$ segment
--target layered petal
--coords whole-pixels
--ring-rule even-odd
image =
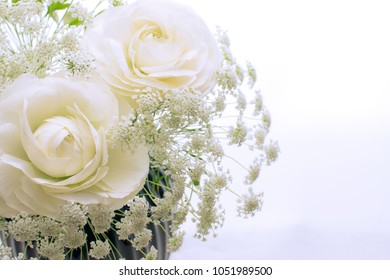
[[[114,92],[120,95],[128,97],[128,101],[133,104],[132,97],[139,94],[138,89],[150,87],[160,90],[170,89],[191,88],[198,89],[204,96],[216,85],[216,73],[221,61],[221,55],[215,39],[202,19],[186,6],[175,2],[156,0],[142,0],[130,5],[112,8],[104,12],[94,20],[94,24],[87,29],[83,41],[84,45],[96,58],[98,66],[98,71],[111,87]]]
[[[108,87],[95,78],[91,81],[65,79],[60,77],[51,77],[40,79],[24,74],[8,88],[0,103],[0,216],[11,217],[21,212],[56,217],[59,206],[72,202],[87,204],[104,204],[114,209],[120,208],[142,188],[149,169],[149,158],[147,149],[141,146],[133,153],[109,149],[106,139],[106,132],[110,124],[120,111],[130,111],[129,105],[119,107],[118,101]]]

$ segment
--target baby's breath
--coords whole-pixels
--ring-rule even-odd
[[[109,230],[113,221],[113,216],[114,218],[115,214],[111,209],[104,205],[99,204],[97,205],[90,205],[88,208],[88,215],[90,219],[96,233],[103,233]]]
[[[255,98],[253,102],[254,106],[254,113],[252,113],[256,116],[260,114],[262,112],[263,108],[263,98],[261,94],[260,90],[256,90],[255,93]]]
[[[92,241],[90,245],[91,249],[90,248],[89,254],[92,258],[97,259],[102,259],[106,257],[110,252],[111,248],[109,243],[108,240],[104,241],[98,240],[95,242],[96,241]]]
[[[9,221],[7,225],[7,229],[10,234],[12,234],[16,241],[32,241],[37,239],[39,235],[38,222],[31,215],[27,215],[24,213],[22,213],[16,217],[10,221]]]
[[[61,223],[51,218],[39,216],[35,218],[38,223],[38,227],[41,236],[50,237],[57,237],[61,234],[62,230],[62,226]]]
[[[86,215],[87,211],[85,207],[79,204],[73,203],[69,204],[67,204],[60,207],[59,214],[59,221],[64,225],[70,228],[73,228],[77,229],[82,227],[87,223],[87,219]]]
[[[218,115],[222,114],[226,107],[226,95],[220,91],[216,93],[216,95],[213,106],[214,104],[215,111]]]
[[[263,193],[257,194],[255,194],[252,188],[249,188],[249,190],[248,194],[243,195],[238,201],[239,205],[238,205],[237,209],[239,216],[244,216],[242,217],[246,218],[250,216],[254,216],[256,211],[260,211],[263,203],[262,199],[263,195]]]
[[[63,243],[65,247],[73,249],[76,249],[82,246],[87,242],[86,237],[87,237],[84,231],[84,230],[74,228],[74,227],[69,226],[65,226],[64,229],[64,233],[59,236],[59,240]]]
[[[39,252],[41,256],[52,260],[60,260],[64,259],[65,256],[64,251],[64,245],[61,241],[55,240],[57,241],[51,241],[47,238],[45,238],[40,241],[39,246]]]
[[[73,19],[77,19],[80,22],[90,21],[91,19],[92,14],[89,12],[87,8],[80,3],[76,3],[72,5],[71,5],[69,9],[69,12],[71,16]]]
[[[237,122],[235,127],[231,127],[228,133],[228,137],[230,141],[230,144],[237,144],[235,145],[241,146],[245,141],[248,133],[248,129],[243,121],[239,119]]]
[[[0,260],[8,260],[12,259],[12,248],[7,246],[2,246],[4,245],[0,244]]]
[[[247,104],[246,97],[244,93],[240,90],[239,89],[238,93],[236,109],[240,112],[241,112],[245,111]]]
[[[263,111],[262,122],[263,120],[264,128],[268,131],[271,125],[271,117],[269,112],[267,111]]]
[[[79,2],[73,3],[69,1],[50,1],[21,0],[17,1],[0,1],[0,63],[1,87],[5,87],[22,74],[27,73],[31,73],[41,78],[59,71],[66,65],[66,67],[72,75],[79,75],[88,76],[93,71],[94,67],[92,66],[93,58],[80,48],[80,35],[83,31],[83,27],[91,22],[93,14]]]
[[[198,205],[198,209],[196,212],[196,217],[195,221],[197,226],[197,233],[194,235],[204,241],[206,240],[211,231],[215,235],[215,230],[223,225],[224,219],[224,210],[217,204],[221,190],[217,180],[206,180],[201,196],[202,200]]]
[[[255,84],[257,79],[256,70],[254,66],[249,62],[247,62],[247,66],[248,82],[249,87],[252,88]]]
[[[245,179],[245,183],[250,185],[254,183],[257,179],[260,173],[261,166],[261,162],[257,159],[255,159],[254,163],[249,167],[249,171],[248,174]]]
[[[64,54],[63,58],[61,59],[63,60],[66,67],[70,74],[74,76],[79,76],[90,77],[90,74],[95,68],[94,64],[93,66],[94,58],[90,54],[84,51],[80,51],[76,52],[71,52]]]
[[[69,52],[67,51],[73,52],[78,50],[79,48],[80,42],[80,38],[81,38],[78,31],[76,27],[71,27],[66,31],[62,34],[59,34],[57,40],[60,48],[64,50],[64,52]]]
[[[141,250],[149,245],[149,243],[152,237],[152,231],[149,229],[144,228],[142,231],[136,233],[132,241],[132,244],[135,249],[140,250]]]
[[[205,163],[201,161],[197,161],[194,165],[189,171],[189,176],[191,180],[195,186],[199,185],[202,175],[205,173],[206,167]]]
[[[171,223],[171,230],[174,232],[179,229],[181,225],[185,222],[189,211],[189,205],[187,201],[187,204],[186,204],[178,209],[177,208],[175,214],[174,212],[174,217]],[[186,203],[185,201],[184,203]]]
[[[177,205],[174,203],[172,193],[168,192],[164,194],[164,198],[156,198],[153,202],[157,205],[153,207],[152,208],[152,218],[155,222],[161,220],[168,220],[172,217],[172,213]]]
[[[216,37],[220,45],[228,47],[230,47],[230,39],[227,34],[227,31],[222,29],[220,26],[217,26],[216,29]]]
[[[263,127],[259,126],[257,127],[256,128],[254,134],[255,144],[258,149],[261,150],[263,149],[263,145],[265,141],[267,134],[267,132]]]
[[[128,203],[129,209],[124,212],[124,217],[120,219],[120,220],[116,225],[117,231],[120,239],[124,240],[128,239],[130,235],[134,235],[139,236],[145,229],[149,221],[148,213],[149,207],[148,203],[144,197],[137,197]]]
[[[168,251],[170,252],[174,252],[178,250],[181,246],[183,244],[184,232],[175,232],[170,238],[168,242]]]
[[[265,147],[266,158],[266,162],[268,166],[269,165],[275,161],[277,160],[280,150],[277,142],[273,141],[271,141],[270,144]]]
[[[156,260],[157,258],[158,251],[157,250],[153,245],[150,250],[145,256],[143,259],[144,260]]]
[[[237,87],[239,83],[239,77],[237,76],[236,69],[233,65],[229,67],[223,68],[218,72],[218,83],[222,88],[224,90],[234,91]]]
[[[113,217],[115,216],[115,212],[106,206],[101,204],[94,204],[96,205],[92,205],[88,206],[88,216],[94,228],[96,233],[103,233],[109,230],[113,221]]]

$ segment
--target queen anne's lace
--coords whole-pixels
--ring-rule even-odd
[[[106,232],[115,230],[121,240],[125,240],[143,253],[145,259],[156,259],[158,255],[155,247],[145,250],[150,244],[152,233],[147,227],[148,223],[170,222],[168,249],[172,252],[178,250],[183,242],[181,226],[189,216],[196,225],[195,237],[206,240],[209,235],[215,236],[218,228],[224,223],[224,205],[220,206],[220,195],[227,190],[238,196],[238,214],[246,218],[261,210],[263,194],[253,191],[263,165],[269,165],[278,159],[279,149],[277,142],[268,139],[271,123],[271,116],[265,105],[261,92],[256,87],[257,74],[254,65],[247,61],[243,67],[230,50],[230,39],[224,30],[217,28],[216,39],[222,60],[215,74],[215,86],[206,94],[194,88],[163,89],[146,87],[134,89],[134,96],[130,103],[133,107],[113,120],[105,136],[109,147],[122,152],[134,152],[141,143],[148,147],[151,169],[163,171],[146,179],[149,188],[140,196],[127,202],[124,208],[115,211],[101,204],[85,206],[78,203],[72,203],[62,206],[56,219],[22,213],[10,220],[0,219],[0,230],[12,235],[18,241],[27,241],[27,246],[37,246],[41,258],[62,259],[74,249],[84,246],[88,247],[90,257],[94,259],[111,258],[115,249],[105,237]],[[0,2],[0,85],[2,89],[6,87],[22,74],[29,73],[42,78],[63,71],[67,77],[76,76],[81,79],[96,76],[95,57],[80,45],[84,29],[92,22],[94,14],[78,2],[74,4],[67,0],[22,0]],[[231,161],[246,173],[242,178],[233,178],[225,163]],[[0,246],[0,259],[12,259],[11,248]],[[233,148],[238,148],[253,156],[249,160],[234,156]],[[94,230],[97,240],[86,244],[86,226]],[[241,191],[233,190],[232,184],[248,188],[246,194],[240,195]],[[125,5],[124,1],[112,0],[108,3],[112,6]],[[156,195],[162,188],[164,195]],[[119,97],[119,103],[124,101]]]

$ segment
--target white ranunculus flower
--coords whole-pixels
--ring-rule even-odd
[[[96,81],[73,81],[65,78],[51,77],[40,79],[30,75],[23,75],[4,91],[0,101],[0,216],[11,217],[23,211],[29,214],[37,214],[55,217],[60,206],[72,202],[87,204],[101,203],[109,206],[113,209],[118,209],[136,194],[142,188],[149,169],[148,150],[144,147],[139,147],[134,153],[110,148],[106,142],[105,133],[112,119],[118,115],[118,102],[107,86]]]
[[[115,93],[130,97],[136,95],[136,89],[143,89],[147,87],[158,89],[194,88],[206,94],[216,85],[216,73],[221,61],[221,55],[216,40],[202,19],[188,7],[178,3],[162,0],[141,0],[131,5],[116,7],[106,10],[94,20],[94,24],[87,29],[83,41],[88,50],[95,56],[99,72]]]

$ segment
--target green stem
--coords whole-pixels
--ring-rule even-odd
[[[242,196],[235,192],[230,188],[227,188],[228,191],[240,198],[242,198]]]
[[[106,1],[104,0],[100,0],[98,4],[96,5],[92,11],[92,14],[95,14],[95,12],[100,5],[104,2]],[[102,12],[97,13],[99,14]]]
[[[229,159],[230,159],[236,163],[248,172],[250,171],[250,170],[234,158],[230,156],[226,155],[224,156]]]
[[[62,29],[66,24],[63,22],[66,14],[67,14],[74,1],[72,0],[71,1],[69,5],[64,12],[61,18],[57,24],[57,26],[55,30],[55,32],[56,32]]]
[[[108,240],[111,250],[112,251],[116,251],[114,252],[117,252],[121,259],[122,256],[118,249],[117,248],[114,244],[107,236],[104,232],[102,235],[105,239],[106,240]],[[112,254],[114,259],[116,259],[115,254],[116,253],[112,252],[114,253]]]

